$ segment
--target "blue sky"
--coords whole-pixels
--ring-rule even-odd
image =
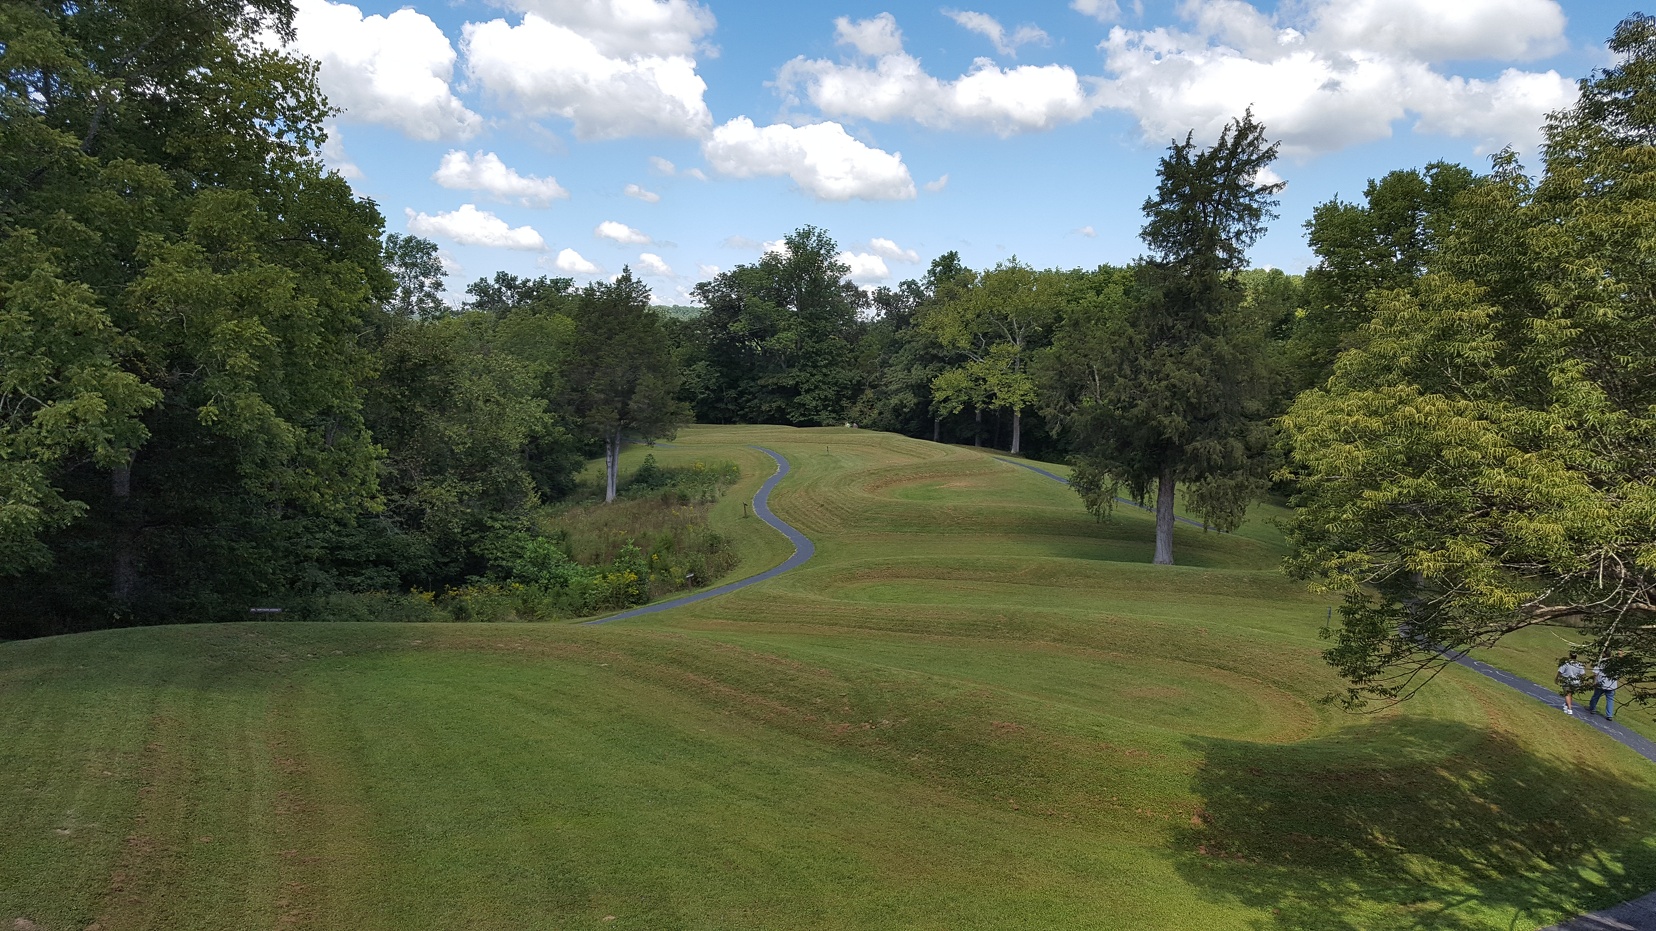
[[[1300,271],[1311,261],[1301,226],[1318,202],[1359,196],[1367,178],[1441,158],[1483,168],[1491,152],[1513,144],[1533,166],[1540,115],[1573,99],[1575,79],[1609,60],[1601,44],[1627,9],[1576,0],[1258,0],[1012,2],[803,4],[674,0],[430,0],[417,6],[300,0],[296,51],[319,59],[324,90],[340,108],[325,157],[386,214],[388,228],[437,241],[451,270],[451,296],[495,270],[595,279],[632,266],[663,303],[685,302],[693,283],[760,255],[766,244],[807,223],[834,235],[860,284],[872,286],[920,276],[932,257],[952,249],[979,269],[1014,256],[1039,268],[1125,263],[1139,254],[1140,209],[1169,138],[1193,129],[1204,140],[1250,103],[1284,151],[1274,170],[1289,183],[1270,233],[1252,252],[1253,263]]]

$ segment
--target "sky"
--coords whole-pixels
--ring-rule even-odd
[[[1141,254],[1142,207],[1167,144],[1189,132],[1211,144],[1224,124],[1250,107],[1282,150],[1272,172],[1285,182],[1277,219],[1249,255],[1254,265],[1300,272],[1313,261],[1302,226],[1319,202],[1359,199],[1368,179],[1442,159],[1485,169],[1491,154],[1511,145],[1533,169],[1543,115],[1575,100],[1577,79],[1612,61],[1602,43],[1631,10],[1594,0],[1099,0],[810,3],[740,0],[390,0],[297,0],[295,52],[317,59],[322,89],[338,109],[323,157],[386,215],[387,231],[418,234],[439,244],[453,301],[469,282],[496,272],[605,280],[629,266],[661,303],[690,303],[694,284],[746,262],[806,223],[828,230],[857,283],[869,288],[921,277],[932,258],[952,250],[980,270],[1013,258],[1040,268],[1125,264]]]

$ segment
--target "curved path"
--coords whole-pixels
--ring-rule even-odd
[[[700,592],[584,622],[588,624],[600,624],[658,612],[726,594],[769,579],[800,566],[814,555],[814,544],[799,531],[776,517],[768,506],[769,495],[779,481],[792,470],[786,458],[766,447],[752,446],[776,460],[778,471],[763,483],[753,500],[754,511],[765,523],[783,533],[795,546],[795,552],[785,562],[756,575]],[[1541,931],[1656,931],[1656,892],[1644,897],[1581,916]],[[1553,691],[1461,653],[1444,652],[1451,661],[1552,707],[1560,707]],[[1656,744],[1624,727],[1583,712],[1574,717],[1651,761],[1656,763]],[[1027,469],[1067,485],[1068,480],[1050,471],[1021,461],[994,457],[1000,461]],[[1175,517],[1180,522],[1199,527],[1204,525],[1188,518]],[[1135,502],[1118,497],[1117,501],[1143,508]]]
[[[802,565],[814,555],[814,544],[796,529],[776,517],[768,506],[769,495],[779,481],[790,473],[791,467],[786,459],[774,451],[765,447],[753,446],[771,457],[777,464],[777,471],[763,483],[753,499],[753,508],[756,515],[768,525],[781,532],[795,547],[794,553],[782,563],[761,573],[713,588],[584,622],[588,625],[606,623],[659,612],[723,595],[767,580]]]

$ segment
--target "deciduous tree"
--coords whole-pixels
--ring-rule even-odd
[[[1656,210],[1656,85],[1647,79],[1656,67],[1653,19],[1639,15],[1620,23],[1610,45],[1621,61],[1583,80],[1580,103],[1548,120],[1544,176],[1533,185],[1509,153],[1497,158],[1493,175],[1462,195],[1439,253],[1412,287],[1369,296],[1375,319],[1337,363],[1328,387],[1303,394],[1287,418],[1302,495],[1291,530],[1294,570],[1345,597],[1328,660],[1350,681],[1348,701],[1406,698],[1444,662],[1439,650],[1485,646],[1522,627],[1551,621],[1576,624],[1581,645],[1594,653],[1627,651],[1619,669],[1624,686],[1647,693],[1656,652],[1656,379],[1656,273],[1649,260],[1650,217]]]

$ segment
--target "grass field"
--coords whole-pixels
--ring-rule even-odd
[[[1058,483],[975,451],[849,429],[692,428],[654,455],[666,466],[706,457],[738,461],[744,478],[712,513],[752,574],[787,557],[788,546],[740,507],[771,469],[754,442],[779,450],[796,468],[771,499],[774,511],[817,541],[817,557],[793,574],[680,610],[607,625],[236,624],[115,631],[0,645],[0,928],[21,917],[44,929],[736,929],[1025,928],[1244,929],[1531,928],[1656,888],[1656,767],[1560,715],[1455,667],[1403,708],[1354,716],[1317,701],[1338,685],[1318,656],[1325,605],[1279,575],[1280,540],[1264,523],[1227,536],[1179,527],[1175,567],[1150,567],[1152,517],[1125,507],[1100,524]]]

